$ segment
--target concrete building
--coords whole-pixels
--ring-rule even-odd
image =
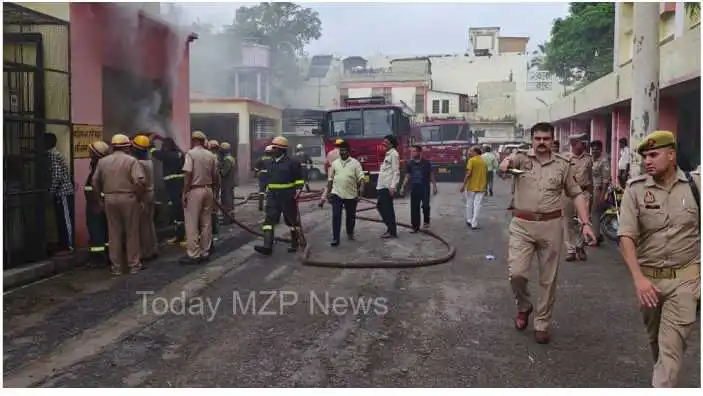
[[[630,104],[633,90],[632,61],[633,3],[617,3],[616,8],[614,71],[542,109],[534,113],[530,122],[549,121],[556,125],[559,140],[565,140],[568,135],[579,132],[590,132],[592,139],[602,140],[610,153],[615,173],[618,157],[617,140],[623,137],[629,138],[630,120]],[[700,164],[700,80],[701,64],[700,60],[701,44],[700,17],[690,17],[684,9],[684,3],[661,3],[660,20],[660,74],[659,129],[665,129],[676,133],[679,141],[679,157],[682,168],[691,169]]]
[[[76,188],[73,224],[76,247],[84,247],[87,243],[87,236],[83,187],[89,172],[88,145],[98,138],[109,142],[114,133],[133,134],[140,130],[157,132],[172,136],[183,146],[188,141],[189,123],[188,110],[189,86],[188,82],[189,46],[195,37],[165,21],[161,15],[158,3],[7,3],[3,3],[4,127],[3,153],[7,179],[3,197],[6,203],[4,228],[13,231],[4,248],[6,267],[43,259],[47,253],[47,248],[57,237],[52,205],[47,205],[49,185],[48,169],[44,159],[42,134],[49,131],[58,137],[57,149],[67,158]]]

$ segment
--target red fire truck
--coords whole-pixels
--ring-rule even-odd
[[[387,135],[393,135],[397,137],[400,159],[401,183],[404,176],[405,161],[409,156],[410,144],[419,138],[419,131],[413,127],[412,112],[407,106],[403,105],[386,103],[385,97],[350,98],[345,100],[342,108],[327,111],[321,129],[313,132],[322,135],[325,146],[325,152],[328,153],[333,150],[336,139],[343,139],[349,143],[353,157],[360,161],[367,176],[366,190],[363,196],[370,197],[375,196],[379,170],[385,155],[385,149],[383,145],[383,138]]]
[[[420,140],[417,144],[423,146],[423,157],[431,161],[435,169],[438,181],[462,181],[465,173],[465,165],[472,138],[469,122],[462,119],[447,118],[445,119],[431,119],[425,122],[417,124],[415,128],[419,129]]]

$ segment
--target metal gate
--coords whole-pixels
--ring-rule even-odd
[[[275,137],[275,120],[268,118],[254,115],[250,115],[249,131],[250,137],[250,151],[251,155],[250,160],[250,167],[253,169],[258,159],[263,155],[265,146],[271,144],[271,140]]]
[[[44,133],[61,131],[70,132],[70,119],[59,120],[58,124],[47,119],[47,102],[46,86],[57,83],[57,79],[49,77],[59,71],[46,69],[46,48],[57,43],[51,38],[53,25],[60,25],[68,47],[68,25],[64,22],[11,3],[4,3],[3,8],[3,42],[4,46],[3,69],[3,129],[4,194],[3,247],[4,269],[43,259],[47,257],[47,209],[50,205],[49,188],[51,183],[48,159],[44,145]],[[66,92],[66,98],[53,97],[54,101],[70,102],[70,93]],[[69,89],[67,66],[64,86]]]

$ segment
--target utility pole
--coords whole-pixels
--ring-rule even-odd
[[[642,174],[642,164],[641,157],[634,151],[646,135],[657,129],[658,125],[659,97],[659,91],[660,83],[659,79],[660,63],[659,32],[660,10],[660,2],[634,2],[633,23],[633,57],[632,61],[633,75],[629,145],[631,151],[630,164],[630,178]]]

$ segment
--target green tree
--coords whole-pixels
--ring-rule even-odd
[[[615,15],[615,3],[582,3],[570,2],[569,7],[569,15],[555,20],[551,30],[550,38],[546,45],[544,58],[541,64],[543,68],[555,74],[566,84],[591,82],[611,72],[612,68]]]
[[[321,37],[321,22],[317,12],[309,8],[304,8],[294,3],[270,3],[266,2],[250,7],[240,7],[237,11],[234,24],[228,29],[241,39],[254,39],[261,44],[269,46],[271,50],[271,67],[276,84],[272,87],[277,91],[273,94],[282,95],[285,90],[297,87],[302,81],[298,64],[298,57],[304,55],[304,46],[312,41]]]
[[[700,2],[686,2],[684,5],[686,11],[690,17],[695,18],[699,18],[700,16]]]

